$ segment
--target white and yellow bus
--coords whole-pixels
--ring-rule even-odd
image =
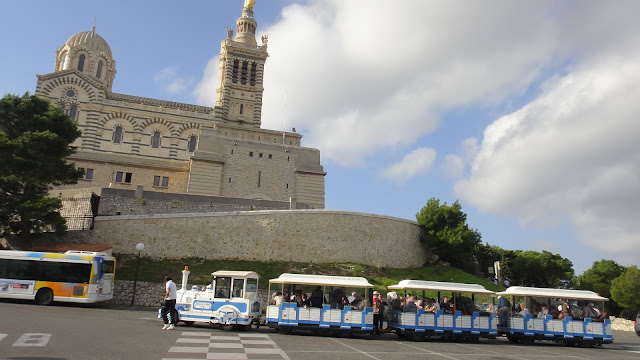
[[[0,250],[0,298],[6,298],[32,300],[41,305],[50,305],[53,301],[83,303],[92,303],[110,300],[113,298],[113,289],[115,266],[115,258],[104,253],[100,252],[77,251],[71,250],[64,253],[53,253],[22,251]]]

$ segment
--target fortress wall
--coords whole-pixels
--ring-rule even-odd
[[[321,210],[265,210],[255,211],[151,215],[98,216],[89,242],[101,244],[112,244],[114,253],[135,253],[135,244],[142,241],[145,245],[144,256],[174,258],[195,256],[211,259],[234,259],[264,261],[287,261],[325,263],[332,262],[348,262],[368,264],[378,266],[402,268],[422,266],[431,256],[419,242],[421,228],[416,222],[385,216],[352,212]]]

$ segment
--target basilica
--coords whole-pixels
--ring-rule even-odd
[[[265,63],[268,57],[267,36],[263,36],[259,45],[256,40],[257,23],[253,16],[253,1],[247,1],[236,23],[236,29],[227,28],[227,37],[221,41],[217,87],[214,108],[111,92],[116,73],[116,63],[108,43],[94,29],[71,36],[56,53],[53,73],[38,75],[36,94],[61,107],[77,124],[82,133],[73,145],[77,151],[68,159],[84,171],[84,177],[75,185],[63,186],[58,189],[106,188],[133,189],[142,184],[144,190],[234,198],[285,201],[293,199],[311,208],[321,209],[325,208],[324,179],[326,173],[320,163],[320,150],[301,146],[302,135],[294,131],[286,132],[261,128],[261,116]]]

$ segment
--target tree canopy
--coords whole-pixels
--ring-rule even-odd
[[[431,197],[423,208],[416,215],[417,221],[426,228],[425,235],[422,240],[426,245],[430,247],[435,254],[439,256],[441,260],[449,262],[452,266],[472,272],[477,267],[473,256],[476,247],[481,244],[481,235],[477,230],[469,228],[466,222],[467,216],[462,210],[462,207],[458,201],[449,206],[446,202],[440,206],[440,200]]]
[[[59,233],[66,230],[65,222],[58,212],[62,205],[59,199],[46,196],[52,185],[75,184],[82,173],[64,159],[75,152],[69,145],[81,135],[75,123],[58,107],[51,105],[49,101],[27,93],[21,97],[14,95],[6,95],[0,101],[0,177],[0,235],[7,234],[25,235],[40,232],[46,227],[50,227]]]
[[[520,250],[516,250],[504,255],[511,261],[503,261],[502,268],[506,270],[505,276],[509,278],[512,285],[543,287],[551,288],[564,287],[569,284],[573,276],[574,272],[571,261],[558,254],[554,254],[548,251],[539,252],[530,250],[524,251]]]
[[[612,299],[622,306],[628,308],[638,311],[640,308],[640,269],[634,265],[626,268],[626,269],[622,275],[612,281],[610,290]]]
[[[601,259],[603,260],[594,262],[591,268],[586,270],[583,274],[576,277],[575,284],[576,288],[582,290],[589,290],[594,291],[605,297],[610,298],[611,294],[610,289],[612,281],[624,273],[625,268],[612,260]]]

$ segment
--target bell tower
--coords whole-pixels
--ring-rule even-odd
[[[255,37],[257,25],[256,21],[253,17],[253,7],[256,0],[245,0],[242,14],[236,21],[235,38],[233,29],[227,27],[227,38],[221,42],[221,49],[219,59],[219,66],[216,96],[215,119],[224,122],[229,122],[256,127],[261,127],[261,111],[262,105],[264,65],[268,56],[267,47],[267,34],[262,37],[262,44],[258,45]]]

